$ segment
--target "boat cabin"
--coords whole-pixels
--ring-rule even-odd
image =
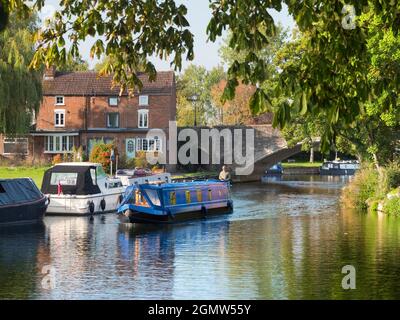
[[[119,181],[107,181],[107,177],[101,165],[92,163],[67,163],[65,164],[58,164],[45,172],[42,185],[42,192],[45,194],[59,194],[61,188],[62,194],[79,195],[88,195],[101,193],[99,185],[101,183],[105,185],[105,187],[121,187],[121,183],[119,179],[115,179]]]

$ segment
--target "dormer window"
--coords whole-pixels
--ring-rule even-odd
[[[148,106],[149,102],[149,96],[147,95],[140,95],[139,98],[139,106]]]
[[[56,96],[55,99],[55,105],[65,105],[64,100],[64,96]]]
[[[109,97],[109,106],[113,107],[118,106],[119,101],[118,97]]]

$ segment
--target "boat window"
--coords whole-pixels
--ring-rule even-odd
[[[2,184],[0,184],[0,193],[5,193],[6,192]]]
[[[122,183],[119,181],[111,181],[113,182],[108,182],[108,187],[109,189],[122,187]]]
[[[186,203],[191,203],[191,199],[190,190],[186,190],[188,191],[185,191],[186,201]]]
[[[172,205],[176,205],[176,192],[170,192],[170,204]]]
[[[147,196],[148,196],[150,201],[155,205],[159,206],[161,205],[160,200],[158,194],[159,193],[155,190],[148,189],[146,190]]]
[[[197,200],[198,202],[202,202],[202,191],[203,190],[199,189],[197,191],[196,189]]]
[[[211,201],[212,199],[212,190],[210,189],[208,189],[208,200]]]
[[[95,168],[91,168],[90,171],[91,176],[93,184],[93,185],[97,185],[96,170]]]
[[[70,186],[76,186],[77,182],[78,173],[61,173],[53,172],[51,176],[50,183],[52,185],[58,185],[58,184]]]

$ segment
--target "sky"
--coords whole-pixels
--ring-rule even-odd
[[[187,18],[190,24],[190,29],[194,36],[194,49],[195,57],[193,61],[188,61],[184,60],[183,65],[183,70],[190,64],[202,65],[208,69],[212,69],[212,68],[222,64],[222,62],[219,56],[219,49],[223,41],[222,38],[217,39],[215,43],[208,41],[207,40],[206,28],[211,17],[211,11],[209,8],[209,0],[176,0],[177,4],[185,4],[188,9],[188,13]],[[288,13],[286,5],[280,13],[272,9],[270,12],[276,23],[280,22],[284,27],[292,30],[295,24],[291,16]],[[93,68],[97,61],[98,60],[91,60],[89,57],[90,48],[94,41],[93,38],[81,44],[80,49],[81,54],[84,59],[89,62],[89,66]],[[45,17],[51,15],[58,6],[58,0],[47,0],[40,16]],[[155,65],[158,71],[171,70],[169,62],[161,60],[157,58],[152,58],[151,60]]]

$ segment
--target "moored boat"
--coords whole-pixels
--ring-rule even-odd
[[[121,181],[124,186],[128,186],[137,184],[156,183],[160,183],[171,182],[171,173],[161,173],[155,174],[149,170],[134,168],[136,169],[121,169],[117,170],[116,175],[117,178],[121,179]]]
[[[278,163],[274,165],[264,172],[268,175],[282,175],[283,173],[283,167],[281,163]]]
[[[342,160],[343,161],[328,161],[324,162],[320,169],[320,174],[323,175],[354,175],[356,171],[360,168],[360,165],[358,161],[354,160],[350,160],[346,161]]]
[[[127,188],[122,202],[118,209],[118,213],[127,217],[131,223],[171,223],[179,221],[205,217],[218,214],[227,214],[233,212],[233,204],[230,193],[229,182],[214,180],[216,181],[196,181],[185,183],[172,183],[148,184],[134,185]]]
[[[115,212],[118,205],[122,200],[122,195],[126,189],[119,178],[108,177],[100,164],[96,163],[77,162],[75,163],[62,163],[54,166],[46,171],[43,178],[42,188],[42,192],[48,196],[50,201],[47,211],[47,215],[87,215],[110,212]]]
[[[46,210],[49,200],[40,191],[31,178],[20,178],[18,179],[0,179],[0,225],[5,224],[35,223],[42,220]]]

